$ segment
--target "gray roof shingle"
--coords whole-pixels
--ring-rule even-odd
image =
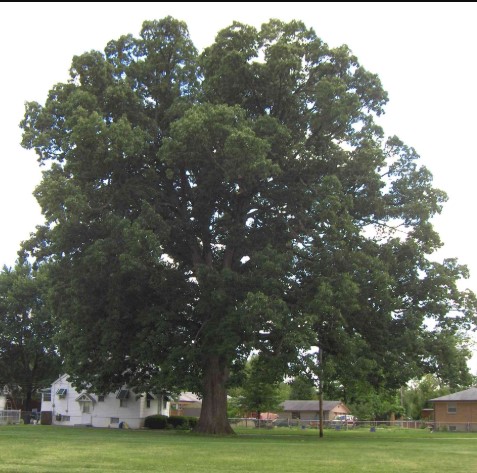
[[[284,411],[319,411],[319,401],[309,400],[286,400],[281,405]],[[340,401],[323,401],[323,411],[329,411],[339,405],[343,403]]]
[[[468,389],[448,395],[435,398],[430,400],[431,402],[450,401],[477,401],[477,387],[473,387]]]

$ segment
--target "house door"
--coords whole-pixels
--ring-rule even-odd
[[[82,416],[82,424],[89,425],[93,424],[92,423],[92,416],[91,414],[87,414],[83,413]]]
[[[92,425],[92,403],[90,402],[81,402],[82,406],[82,424],[88,425]]]
[[[52,411],[41,411],[41,424],[44,425],[52,425]]]

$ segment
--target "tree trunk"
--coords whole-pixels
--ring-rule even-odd
[[[203,395],[201,412],[196,431],[200,433],[209,434],[235,434],[229,423],[227,416],[227,402],[226,383],[228,379],[228,368],[224,360],[217,356],[210,356],[207,361],[204,372]]]
[[[26,397],[24,401],[24,404],[23,409],[28,412],[32,411],[31,410],[32,398],[32,389],[29,385],[27,388],[26,395]]]

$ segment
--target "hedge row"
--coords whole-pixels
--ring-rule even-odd
[[[185,429],[183,430],[193,429],[197,425],[198,419],[194,417],[182,416],[174,416],[156,415],[152,415],[145,418],[145,422],[144,427],[152,429]]]

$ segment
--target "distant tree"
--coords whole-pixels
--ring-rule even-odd
[[[314,381],[303,375],[300,375],[293,378],[293,379],[290,383],[290,399],[297,400],[317,400],[317,388],[314,384]]]
[[[273,412],[278,410],[280,402],[282,401],[280,394],[280,382],[276,381],[273,376],[267,371],[267,367],[263,365],[258,357],[252,357],[245,367],[245,378],[240,390],[240,404],[243,412],[251,413],[255,413],[258,419],[263,412]]]
[[[430,224],[426,223],[427,230],[416,229],[406,236],[392,237],[384,229],[382,234],[367,241],[350,243],[352,236],[339,242],[346,250],[334,253],[335,260],[322,260],[328,254],[324,249],[319,251],[310,250],[309,257],[302,260],[305,264],[302,280],[304,284],[301,289],[299,301],[311,324],[323,351],[324,390],[340,389],[343,400],[352,403],[357,402],[373,390],[379,396],[384,392],[393,393],[411,379],[433,372],[449,385],[456,386],[468,385],[472,380],[467,362],[472,356],[464,337],[475,324],[476,297],[472,292],[458,290],[457,281],[468,276],[467,268],[450,259],[438,264],[427,259]],[[326,233],[315,240],[314,244],[326,245]],[[337,230],[331,227],[326,232],[333,233]],[[364,257],[368,263],[361,266]],[[429,321],[435,326],[429,330]]]
[[[227,388],[235,371],[240,371],[254,349],[270,372],[283,373],[316,343],[324,350],[323,363],[340,367],[336,375],[342,385],[351,387],[357,378],[373,386],[397,387],[423,369],[436,346],[425,336],[425,317],[433,318],[438,329],[454,330],[474,322],[474,296],[457,291],[455,283],[466,271],[453,260],[437,265],[428,258],[441,243],[430,222],[447,197],[433,187],[430,171],[417,165],[418,154],[396,138],[387,139],[373,118],[382,114],[387,97],[377,76],[365,70],[346,46],[331,48],[301,22],[271,20],[258,29],[237,22],[219,32],[214,43],[199,55],[191,41],[185,23],[169,18],[145,22],[138,39],[130,35],[108,43],[104,53],[92,51],[73,58],[70,81],[53,86],[44,105],[28,103],[23,124],[23,146],[37,151],[41,164],[49,164],[35,193],[47,221],[25,247],[40,261],[48,261],[54,312],[61,325],[60,348],[75,384],[108,391],[125,383],[142,388],[175,387],[179,384],[204,396],[198,431],[208,433],[233,433],[227,420]]]
[[[360,420],[368,420],[387,421],[393,419],[400,418],[405,414],[405,409],[401,402],[399,390],[392,391],[390,390],[381,390],[381,391],[374,389],[375,390],[370,390],[359,399],[359,401],[347,404],[353,414]]]
[[[241,418],[246,417],[248,413],[247,413],[242,401],[241,389],[236,387],[229,390],[229,396],[227,404],[227,415],[228,419],[235,418]]]
[[[32,398],[38,388],[48,386],[59,375],[61,363],[53,342],[54,326],[51,315],[45,304],[46,292],[48,287],[43,274],[33,269],[28,262],[19,260],[13,268],[4,267],[0,274],[0,386],[9,385],[19,395],[24,399],[23,409],[30,412]]]
[[[469,373],[468,362],[472,355],[470,347],[470,336],[468,332],[457,331],[453,328],[448,328],[441,330],[436,330],[426,334],[426,345],[429,355],[426,361],[424,372],[432,374],[436,377],[441,387],[446,386],[453,392],[461,390],[473,385],[474,380],[473,376]]]

